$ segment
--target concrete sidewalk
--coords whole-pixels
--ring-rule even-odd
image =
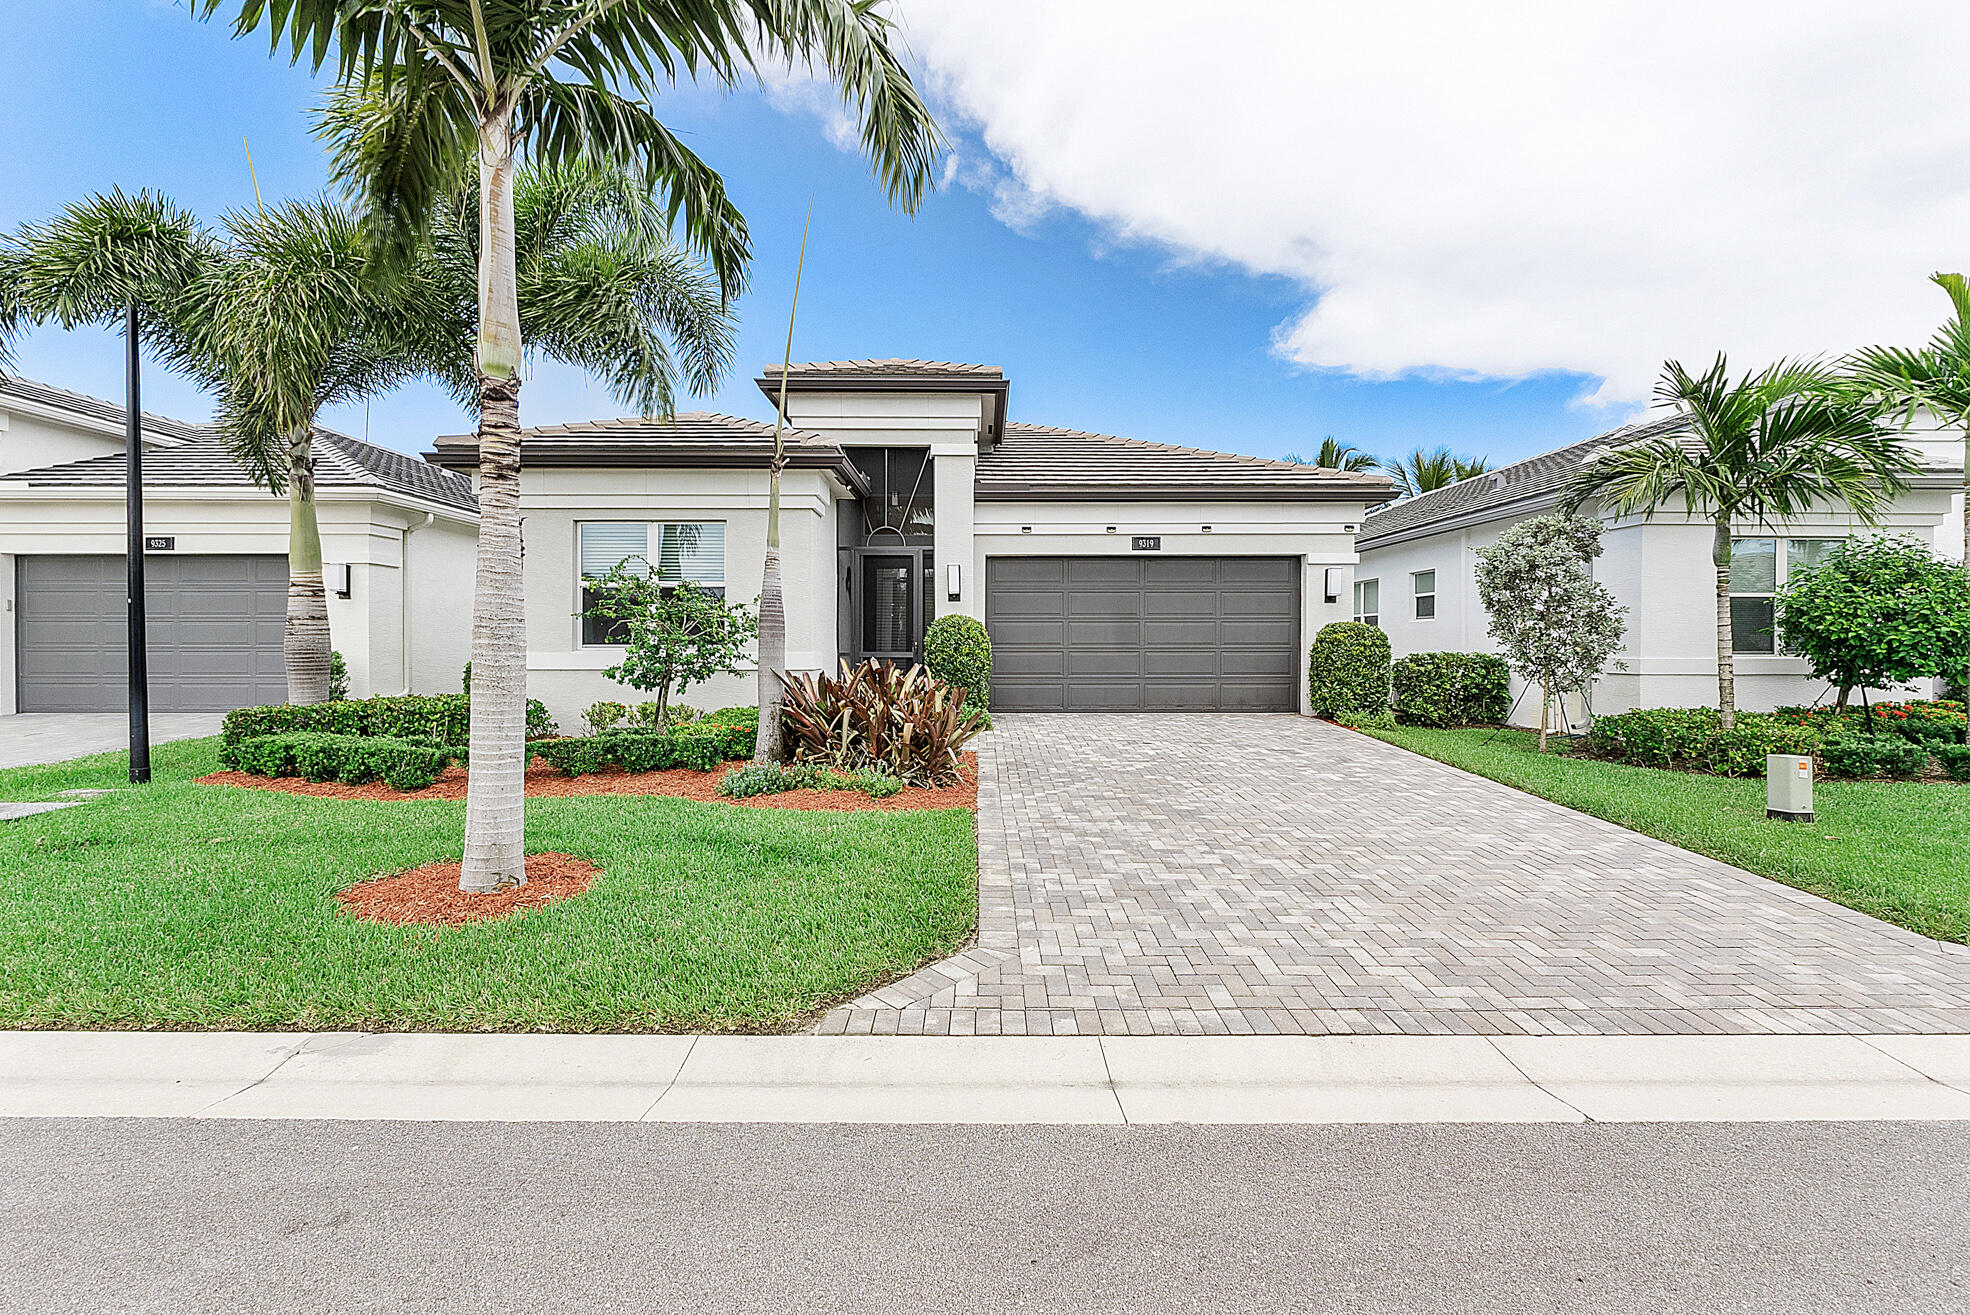
[[[67,1032],[0,1032],[0,1117],[72,1116],[491,1121],[859,1123],[1181,1123],[1620,1122],[1970,1119],[1970,1036],[1210,1037],[926,1038],[454,1034]]]

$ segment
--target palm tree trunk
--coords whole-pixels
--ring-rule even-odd
[[[289,704],[314,705],[328,701],[330,695],[331,639],[323,572],[323,558],[315,500],[315,481],[310,428],[303,424],[289,438],[288,498],[290,510],[290,533],[288,555],[290,569],[283,646]]]
[[[460,890],[480,894],[524,885],[524,813],[526,648],[519,506],[520,447],[519,408],[521,341],[518,311],[513,201],[513,156],[509,121],[495,112],[480,127],[479,413],[479,525],[473,626],[468,793]]]
[[[1728,515],[1716,518],[1713,545],[1713,564],[1715,568],[1717,667],[1720,726],[1727,731],[1735,725],[1735,697],[1732,626],[1730,600],[1732,549],[1732,527]]]
[[[781,705],[783,690],[780,673],[786,668],[787,637],[780,555],[781,458],[777,450],[769,471],[769,506],[762,590],[760,598],[758,640],[758,691],[759,721],[753,761],[762,763],[779,761],[782,751]]]

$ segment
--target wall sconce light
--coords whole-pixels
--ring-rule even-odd
[[[1208,534],[1212,532],[1212,526],[1207,524],[1200,527],[1201,533]]]
[[[960,564],[952,563],[947,566],[948,592],[948,601],[956,602],[960,600],[962,589],[962,568]]]
[[[340,598],[349,599],[352,593],[351,568],[348,563],[326,563],[324,567],[324,583],[328,592]]]
[[[1117,531],[1117,527],[1113,525],[1105,526],[1106,533],[1111,534],[1115,534]]]
[[[1022,526],[1020,532],[1023,534],[1031,534],[1033,531],[1033,527],[1029,525]]]
[[[1341,568],[1335,567],[1326,567],[1324,577],[1324,588],[1325,602],[1331,604],[1340,602],[1340,586]]]

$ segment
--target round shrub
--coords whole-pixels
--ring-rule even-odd
[[[945,683],[965,690],[967,705],[982,708],[988,705],[992,658],[991,644],[985,627],[976,618],[960,615],[947,615],[935,618],[926,630],[924,640],[926,663],[932,675]]]
[[[1332,719],[1344,714],[1371,715],[1388,710],[1391,674],[1391,650],[1388,638],[1378,627],[1351,621],[1328,624],[1318,634],[1309,651],[1308,680],[1310,708],[1316,715]]]

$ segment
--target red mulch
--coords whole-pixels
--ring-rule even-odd
[[[601,875],[601,869],[591,862],[561,853],[547,852],[526,856],[527,882],[514,890],[472,895],[459,891],[461,862],[435,862],[404,872],[373,879],[339,891],[336,897],[344,910],[362,919],[399,925],[416,924],[451,926],[498,918],[584,893]]]
[[[820,811],[894,811],[918,809],[976,808],[977,781],[976,754],[966,753],[959,782],[938,788],[911,786],[884,800],[856,791],[825,791],[806,789],[734,800],[716,794],[716,785],[729,765],[708,773],[685,768],[634,774],[613,770],[571,778],[537,761],[526,770],[526,797],[590,795],[636,795],[673,797],[738,806]],[[400,792],[382,782],[363,785],[310,782],[300,778],[267,778],[234,771],[223,771],[197,778],[197,783],[279,791],[319,798],[382,801],[465,798],[468,772],[454,765],[423,790]]]

